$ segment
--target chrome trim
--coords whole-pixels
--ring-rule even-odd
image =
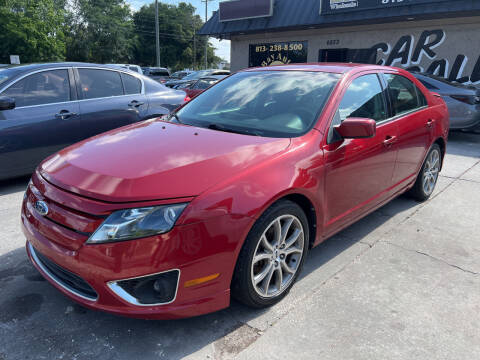
[[[43,104],[33,105],[17,107],[11,110],[22,109],[37,107],[48,106],[66,104],[73,104],[79,101],[80,100],[71,100],[66,102],[62,102]]]
[[[424,105],[424,106],[419,107],[408,111],[399,115],[396,115],[387,119],[377,122],[377,126],[394,121],[401,118],[406,116],[411,115],[422,110],[424,110],[428,108],[429,107],[428,105]]]
[[[107,285],[109,289],[122,299],[132,305],[143,307],[157,306],[161,305],[165,305],[173,303],[176,299],[178,291],[181,273],[180,269],[172,269],[164,271],[145,275],[141,276],[117,280],[108,282]],[[174,297],[171,301],[162,303],[144,304],[140,303],[135,297],[131,295],[122,288],[117,284],[118,282],[131,280],[154,276],[173,271],[177,271],[178,273],[177,280],[177,284]]]
[[[65,284],[53,274],[42,264],[41,260],[37,257],[36,252],[34,248],[29,241],[28,243],[27,241],[29,251],[36,265],[39,266],[42,271],[54,282],[65,290],[83,299],[90,301],[97,301],[98,297],[98,296],[94,298],[93,297],[89,297],[79,293],[74,289]]]

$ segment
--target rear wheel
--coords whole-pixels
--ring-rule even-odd
[[[240,253],[232,282],[232,295],[238,300],[250,306],[259,308],[269,306],[278,302],[288,293],[299,274],[303,265],[308,250],[309,240],[308,221],[302,209],[296,204],[290,201],[283,200],[275,204],[264,213],[253,226]]]
[[[423,202],[430,198],[435,188],[438,178],[441,166],[441,150],[438,144],[434,144],[428,154],[420,172],[414,185],[409,194],[418,201]]]

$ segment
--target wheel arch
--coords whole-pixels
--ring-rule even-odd
[[[443,164],[446,153],[446,143],[444,138],[440,137],[434,141],[434,144],[438,144],[441,150],[441,156],[442,160],[441,165],[441,169],[443,168]]]
[[[275,204],[283,200],[288,200],[295,203],[303,210],[306,216],[309,223],[309,248],[312,248],[315,242],[319,228],[318,223],[320,218],[316,208],[313,201],[306,195],[298,191],[292,190],[290,192],[284,193],[279,194],[270,201],[260,210],[255,218],[257,219],[266,211]]]
[[[317,214],[314,206],[310,199],[304,195],[299,193],[293,193],[285,196],[276,201],[287,200],[292,201],[302,208],[307,218],[309,227],[309,248],[312,248],[316,238],[317,232]]]

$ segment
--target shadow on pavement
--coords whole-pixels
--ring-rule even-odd
[[[0,196],[4,195],[8,195],[16,192],[23,191],[25,190],[29,181],[30,177],[31,176],[24,176],[26,177],[22,177],[5,180],[0,180]]]
[[[447,147],[447,153],[451,155],[455,155],[480,158],[480,134],[469,133],[457,131],[451,131],[449,134],[449,141]]]

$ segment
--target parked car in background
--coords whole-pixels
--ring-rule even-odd
[[[213,76],[201,78],[193,83],[188,83],[177,86],[176,89],[185,91],[190,98],[192,98],[196,96],[204,91],[208,88],[226,77],[228,75],[211,75]]]
[[[144,75],[145,75],[154,80],[163,84],[167,82],[170,78],[170,72],[167,68],[153,67],[149,67],[144,69]]]
[[[430,92],[408,72],[396,68],[367,65],[340,64],[324,65],[302,64],[251,69],[239,72],[216,84],[170,115],[169,122],[158,119],[118,129],[71,146],[42,163],[34,174],[24,197],[21,219],[30,259],[41,274],[62,293],[87,307],[132,317],[168,319],[200,315],[229,307],[231,295],[249,306],[260,308],[275,304],[286,295],[298,277],[310,249],[408,190],[418,201],[424,201],[432,195],[441,169],[448,135],[448,112],[444,101]]]
[[[110,64],[108,65],[116,66],[136,72],[140,74],[143,74],[143,71],[141,67],[137,65],[125,64]]]
[[[183,71],[178,71],[171,75],[170,78],[172,80],[180,80],[184,78],[186,76],[194,72],[195,71],[189,71],[185,70]]]
[[[175,88],[181,85],[185,86],[194,82],[203,77],[206,77],[216,75],[230,75],[230,71],[226,70],[220,70],[216,69],[218,70],[203,70],[194,72],[184,77],[183,79],[179,80],[172,80],[165,82],[166,87]]]
[[[448,81],[444,78],[433,75],[417,73],[411,73],[428,89],[436,93],[440,94],[446,103],[450,114],[450,130],[471,130],[480,129],[480,88],[470,85],[465,85],[455,82]]]
[[[109,130],[150,118],[167,114],[185,101],[186,96],[185,92],[170,89],[142,75],[113,66],[77,63],[52,63],[15,66],[0,69],[0,180],[31,173],[42,159],[68,145]]]

